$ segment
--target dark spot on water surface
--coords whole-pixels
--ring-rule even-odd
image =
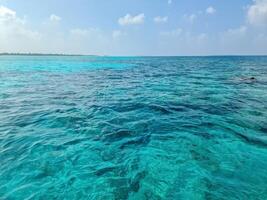
[[[134,132],[126,129],[122,129],[120,130],[114,131],[110,133],[106,134],[103,135],[103,141],[109,142],[113,142],[123,140],[121,139],[128,138],[134,136]]]
[[[260,131],[266,134],[267,134],[267,126],[262,126],[260,129]]]
[[[126,147],[133,145],[135,146],[140,145],[145,145],[149,143],[150,141],[150,137],[152,136],[148,135],[144,135],[146,136],[141,136],[138,138],[130,140],[124,143],[120,146],[120,149],[124,149]]]
[[[236,132],[235,134],[244,141],[249,144],[264,148],[266,148],[267,146],[267,142],[256,138],[254,138],[250,136],[248,136],[244,134]]]
[[[86,138],[80,138],[82,139],[78,139],[72,140],[63,144],[65,146],[70,146],[78,144],[86,140]]]
[[[98,169],[95,173],[95,175],[100,176],[102,176],[107,173],[114,172],[114,170],[117,168],[115,167],[106,167]]]
[[[132,186],[130,187],[132,191],[137,192],[139,191],[140,187],[141,181],[146,177],[147,173],[146,171],[141,171],[143,172],[139,172],[132,180],[130,185]]]
[[[152,110],[159,112],[163,114],[169,114],[172,112],[170,111],[166,108],[162,106],[153,104],[148,106],[150,107],[149,108]]]

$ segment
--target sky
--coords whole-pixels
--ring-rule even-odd
[[[172,56],[195,55],[267,55],[267,0],[45,0],[0,0],[0,52],[23,53],[54,53],[100,55],[131,56],[153,55]]]

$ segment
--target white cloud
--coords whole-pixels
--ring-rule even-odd
[[[95,54],[99,55],[106,54],[110,54],[112,45],[112,34],[101,30],[96,28],[89,28],[81,29],[79,28],[66,31],[57,26],[52,26],[46,27],[50,24],[44,23],[40,23],[39,30],[32,30],[29,26],[28,22],[26,19],[18,17],[15,11],[9,8],[0,5],[0,52],[16,52],[49,53],[66,53],[73,54],[71,53],[84,54]],[[51,20],[58,20],[58,17],[52,17]]]
[[[253,25],[260,26],[267,26],[267,0],[254,0],[252,6],[251,4],[248,8],[248,12],[247,15],[249,23]]]
[[[66,50],[71,53],[76,52],[74,53],[85,54],[94,54],[99,55],[106,54],[109,52],[111,37],[111,35],[109,39],[109,37],[105,32],[98,28],[92,28],[82,29],[79,28],[75,29],[71,29],[68,34],[67,32],[64,38],[64,43],[68,45],[63,49],[60,51],[66,51]]]
[[[193,23],[197,17],[195,14],[188,15],[186,14],[185,13],[184,18],[191,23]]]
[[[115,30],[112,32],[112,36],[114,40],[115,39],[119,38],[123,36],[124,36],[128,35],[124,32],[120,30]]]
[[[162,36],[169,37],[173,37],[180,36],[182,34],[183,30],[180,28],[179,28],[172,30],[168,31],[164,31],[160,32],[161,37]]]
[[[57,22],[61,21],[62,18],[54,14],[51,14],[50,17],[50,21]]]
[[[37,45],[37,44],[40,40],[42,36],[42,34],[37,31],[34,31],[28,28],[26,20],[18,17],[17,16],[15,11],[9,8],[0,5],[0,51],[14,51],[14,49],[17,51],[23,51],[24,49],[33,47]]]
[[[85,36],[89,35],[92,31],[96,31],[96,29],[89,29],[91,30],[87,29],[72,29],[71,31],[70,29],[70,34],[73,35],[81,36]]]
[[[118,23],[123,26],[128,25],[137,25],[142,24],[144,23],[145,15],[142,13],[135,16],[131,16],[133,15],[128,14],[123,17],[119,18]]]
[[[234,35],[238,36],[246,34],[246,33],[248,29],[246,26],[242,26],[236,29],[228,29],[226,32],[226,34],[234,36],[232,35]]]
[[[161,36],[159,43],[159,47],[160,51],[166,55],[203,55],[212,54],[208,51],[210,51],[210,44],[209,42],[210,38],[207,34],[203,33],[199,34],[195,34],[189,31],[178,29],[161,33],[162,38]]]
[[[216,9],[211,6],[209,6],[206,10],[206,14],[212,14],[216,13]]]
[[[189,19],[192,23],[196,18],[196,15],[195,14],[191,14],[189,17]]]
[[[249,26],[240,26],[240,27],[229,29],[223,32],[216,34],[211,34],[203,33],[199,34],[188,31],[187,30],[177,29],[166,31],[160,33],[159,45],[158,47],[159,51],[158,55],[164,54],[165,55],[226,55],[245,55],[262,54],[266,55],[267,51],[267,32],[262,31]]]
[[[114,38],[117,38],[121,36],[121,34],[122,34],[120,30],[114,30],[112,34],[113,39]]]
[[[6,7],[2,6],[0,6],[0,20],[4,20],[13,19],[16,17],[16,12]]]
[[[217,44],[217,45],[221,50],[221,52],[226,52],[229,54],[244,54],[248,55],[255,54],[266,54],[267,52],[267,34],[262,32],[259,32],[252,27],[246,26],[241,26],[235,29],[230,29],[221,34],[221,35],[218,41],[221,43]]]
[[[154,18],[154,22],[157,23],[166,23],[168,21],[168,17],[166,16],[164,17],[158,16]]]

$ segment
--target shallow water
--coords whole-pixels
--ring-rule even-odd
[[[267,57],[106,57],[46,57],[0,56],[0,199],[92,199],[96,200],[109,199],[123,200],[164,199],[168,200],[177,199],[211,200],[224,199],[267,199]],[[250,80],[252,76],[257,80]]]

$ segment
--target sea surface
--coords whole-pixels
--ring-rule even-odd
[[[104,57],[82,56],[0,56],[0,200],[48,200],[52,199],[79,200],[215,200],[267,200],[267,57],[150,57]]]

